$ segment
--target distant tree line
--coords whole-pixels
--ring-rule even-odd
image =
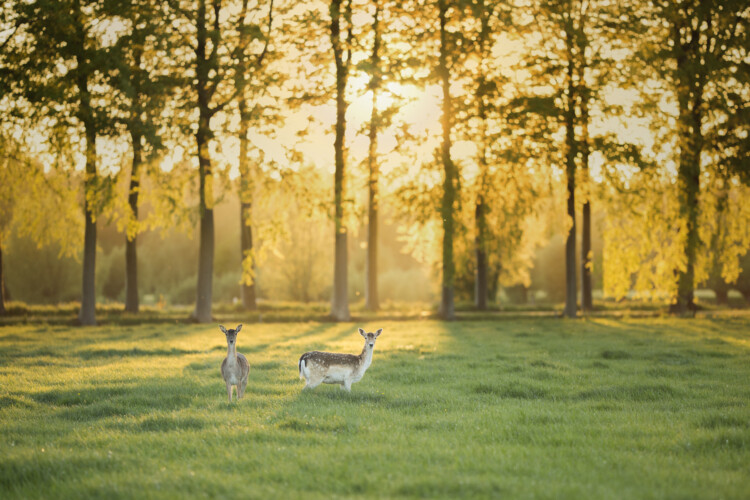
[[[66,255],[82,253],[81,325],[95,325],[97,217],[115,218],[125,235],[125,310],[139,311],[137,237],[148,229],[197,225],[199,249],[194,320],[212,321],[216,197],[229,187],[227,163],[237,165],[236,189],[240,200],[241,301],[246,310],[256,309],[255,281],[264,254],[258,243],[281,236],[273,231],[277,215],[259,216],[257,208],[282,191],[311,206],[316,203],[301,178],[287,173],[307,164],[296,144],[284,144],[287,165],[266,155],[261,138],[279,141],[292,116],[330,105],[333,111],[332,204],[325,203],[334,231],[331,317],[349,320],[348,237],[356,216],[355,197],[366,190],[367,244],[365,302],[367,309],[378,310],[378,227],[384,198],[402,223],[407,247],[440,272],[440,314],[454,318],[456,289],[472,285],[475,307],[486,310],[499,285],[528,285],[535,252],[556,227],[565,227],[565,316],[593,309],[592,211],[604,213],[604,290],[617,299],[629,291],[665,290],[679,315],[695,310],[693,291],[702,282],[725,292],[743,273],[741,262],[750,247],[749,56],[750,5],[745,1],[465,0],[335,0],[303,3],[284,0],[34,0],[0,5],[0,311],[4,310],[1,251],[12,230],[31,236],[39,245],[59,244]],[[352,102],[365,93],[372,106],[363,130],[351,128]],[[421,121],[419,103],[432,94],[440,107],[439,128]],[[363,136],[369,144],[361,173],[349,149],[355,136]],[[145,186],[150,186],[147,215],[143,213]],[[316,127],[313,119],[300,140]]]

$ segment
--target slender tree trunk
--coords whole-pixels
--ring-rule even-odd
[[[680,214],[685,222],[685,230],[684,250],[686,257],[686,268],[678,273],[677,299],[671,310],[677,314],[686,315],[695,310],[694,295],[695,258],[699,239],[697,224],[698,220],[698,200],[700,189],[700,155],[703,145],[701,132],[702,116],[702,85],[678,63],[678,69],[681,73],[680,87],[678,91],[678,100],[680,108],[680,122],[679,126],[680,146],[678,177]]]
[[[239,140],[240,144],[239,159],[240,183],[239,193],[240,203],[240,223],[241,267],[243,274],[243,278],[241,285],[241,295],[244,310],[253,311],[257,309],[256,292],[256,266],[253,251],[252,216],[253,181],[248,159],[249,140],[248,135],[250,119],[245,91],[247,76],[247,59],[244,53],[240,57],[237,72],[236,84],[239,88],[239,99],[238,104],[240,121]],[[244,51],[248,44],[248,33],[244,26],[247,10],[248,0],[243,0],[240,16],[241,21],[240,44]],[[252,282],[247,284],[244,273],[252,273]],[[249,263],[251,269],[245,269]]]
[[[142,42],[135,46],[133,51],[135,72],[133,78],[133,88],[134,94],[131,115],[131,139],[133,151],[133,158],[129,190],[128,201],[131,210],[134,223],[138,224],[138,200],[140,184],[141,167],[143,163],[143,152],[141,143],[142,135],[141,78],[140,72],[143,49]],[[138,231],[133,232],[131,237],[131,230],[126,230],[126,294],[125,311],[135,313],[139,311],[137,250],[137,237]]]
[[[488,267],[485,246],[486,237],[484,228],[486,224],[485,220],[483,196],[479,193],[475,207],[476,233],[475,243],[476,263],[475,300],[475,305],[478,310],[486,310],[488,300]]]
[[[202,324],[212,321],[212,293],[214,246],[214,231],[212,176],[211,165],[208,150],[208,123],[202,118],[197,135],[197,140],[199,155],[200,220],[199,262],[197,286],[197,295],[194,319]]]
[[[721,253],[724,239],[725,218],[725,214],[728,201],[728,194],[727,178],[722,178],[722,184],[716,204],[716,229],[711,239],[712,257],[712,267],[709,278],[709,282],[716,295],[716,299],[717,305],[724,306],[728,306],[728,296],[729,286],[721,275],[722,264],[719,257]]]
[[[346,114],[347,104],[345,100],[345,93],[348,69],[348,62],[344,58],[340,37],[341,23],[341,0],[332,0],[330,6],[331,22],[330,33],[336,65],[336,118],[334,147],[335,151],[334,195],[335,211],[335,241],[334,274],[332,305],[332,317],[338,321],[348,321],[350,317],[348,299],[348,281],[347,228],[344,222],[344,210],[343,203],[345,196],[344,186],[345,182],[345,152]]]
[[[717,305],[724,306],[724,307],[728,305],[728,287],[723,283],[713,288],[716,295],[716,301]]]
[[[2,255],[2,245],[0,241],[0,315],[6,315],[5,300],[5,290],[4,271]]]
[[[84,202],[85,222],[84,247],[82,285],[82,299],[79,319],[80,325],[91,326],[96,324],[95,311],[96,295],[95,282],[97,229],[94,210],[89,200],[89,193],[95,189],[96,183],[96,134],[91,124],[86,126],[86,159],[84,188],[86,193]]]
[[[126,296],[125,311],[133,313],[137,313],[139,309],[138,282],[137,277],[137,233],[132,235],[132,239],[126,232]],[[137,224],[138,218],[138,200],[140,168],[142,160],[141,136],[137,133],[131,133],[133,148],[133,159],[129,189],[128,202],[134,219]]]
[[[252,201],[252,195],[251,180],[249,179],[250,173],[247,165],[242,165],[247,163],[247,121],[240,125],[240,129],[245,129],[240,142],[240,243],[242,254],[243,264],[243,272],[245,272],[245,259],[249,258],[252,268],[253,280],[250,286],[243,281],[241,289],[242,297],[242,304],[246,311],[255,311],[258,307],[255,292],[255,259],[253,253]]]
[[[370,87],[372,91],[372,111],[369,130],[368,168],[369,172],[368,185],[368,234],[365,303],[365,307],[372,312],[379,309],[377,259],[378,255],[378,214],[379,194],[378,190],[379,172],[379,167],[376,156],[377,152],[377,136],[379,121],[377,101],[380,79],[380,35],[379,18],[381,6],[377,1],[373,24],[374,38],[371,60],[372,68],[372,77],[370,83]]]
[[[253,253],[253,244],[251,211],[252,207],[251,203],[241,203],[240,209],[241,211],[241,244],[242,256],[246,259],[249,255],[252,263],[253,279],[252,284],[248,285],[244,283],[241,286],[241,294],[244,309],[250,311],[257,311],[256,282],[257,277],[255,272],[256,268]]]
[[[591,226],[591,215],[589,167],[588,165],[590,149],[588,132],[589,118],[589,96],[588,89],[581,88],[581,120],[582,136],[580,141],[581,155],[581,164],[586,191],[586,197],[582,209],[582,224],[581,277],[582,297],[581,306],[584,311],[591,311],[593,307],[592,278],[592,271]],[[581,78],[581,86],[586,85]]]
[[[252,214],[252,180],[248,160],[249,138],[248,140],[249,120],[246,99],[243,92],[240,98],[239,104],[240,124],[240,156],[239,160],[240,180],[240,220],[241,224],[240,233],[241,254],[243,274],[245,271],[246,259],[250,259],[251,271],[253,275],[251,284],[247,284],[244,280],[241,286],[242,303],[245,310],[253,311],[257,309],[255,279],[255,261],[253,253]]]
[[[574,78],[575,63],[571,52],[572,42],[571,27],[567,31],[568,57],[567,80],[567,108],[565,112],[566,144],[566,163],[567,185],[567,214],[571,222],[571,226],[566,241],[565,265],[566,269],[566,296],[564,314],[568,317],[573,318],[577,316],[576,235],[575,203],[576,167],[576,157],[577,153],[575,133],[575,98],[576,92]]]
[[[486,210],[484,196],[487,184],[487,141],[487,104],[485,100],[485,75],[482,74],[477,90],[478,114],[480,121],[480,148],[478,162],[480,187],[477,193],[475,208],[475,224],[476,228],[475,241],[476,266],[475,285],[475,305],[478,310],[486,310],[488,301],[488,276],[487,235]],[[480,0],[481,15],[480,48],[481,59],[479,69],[483,71],[485,64],[485,56],[487,52],[488,15],[484,6],[484,1]]]
[[[210,97],[208,87],[210,64],[206,57],[206,14],[205,1],[201,0],[198,7],[197,25],[196,69],[199,118],[196,139],[198,149],[199,169],[199,195],[200,225],[199,261],[196,296],[196,305],[193,318],[200,323],[206,323],[212,321],[212,293],[214,246],[213,187],[213,179],[208,144],[211,137],[210,121],[211,113],[209,106]]]
[[[80,1],[74,1],[73,6],[73,28],[76,32],[75,42],[77,65],[76,83],[79,100],[79,117],[83,123],[86,137],[84,191],[84,210],[85,218],[84,249],[82,271],[82,291],[81,308],[79,314],[79,324],[86,326],[96,325],[95,313],[96,295],[95,283],[96,237],[96,208],[92,204],[92,199],[97,183],[96,152],[96,144],[97,134],[88,86],[90,63],[85,54],[87,36],[82,18]]]
[[[442,134],[441,157],[444,169],[444,180],[441,213],[443,220],[442,271],[442,291],[440,312],[444,319],[451,320],[455,318],[454,291],[455,271],[453,249],[454,223],[454,204],[456,196],[456,172],[451,156],[451,130],[452,122],[451,118],[452,106],[450,92],[450,78],[447,60],[448,53],[446,23],[447,5],[445,0],[438,0],[440,31],[440,49],[438,71],[441,82],[443,97],[442,107],[443,114],[441,118],[442,128]]]

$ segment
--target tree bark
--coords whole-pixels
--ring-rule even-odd
[[[126,294],[125,311],[135,313],[139,312],[139,304],[137,270],[137,234],[134,234],[131,239],[126,232]],[[133,160],[129,190],[128,201],[134,220],[138,222],[138,199],[140,168],[142,160],[141,136],[137,133],[131,133],[133,148]]]
[[[575,98],[576,92],[574,78],[575,63],[572,54],[572,35],[570,26],[566,31],[569,57],[567,71],[567,108],[564,116],[566,132],[566,160],[567,188],[567,214],[571,222],[571,226],[566,241],[565,263],[566,273],[566,293],[564,315],[570,318],[577,317],[576,234],[575,202],[576,168],[576,157],[577,153],[575,133]]]
[[[206,58],[206,11],[205,0],[201,0],[198,7],[197,22],[196,72],[199,116],[196,140],[198,149],[199,169],[199,195],[200,225],[199,261],[196,296],[196,305],[193,317],[197,322],[206,323],[212,321],[212,291],[214,247],[213,188],[211,164],[208,146],[211,135],[210,122],[212,114],[209,106],[210,94],[208,86],[210,63]]]
[[[581,164],[586,191],[586,197],[582,209],[582,238],[581,261],[581,278],[582,298],[581,305],[584,312],[593,310],[592,268],[591,231],[591,215],[589,167],[588,165],[590,149],[588,132],[589,118],[589,95],[587,89],[581,88],[581,120],[582,136],[580,141],[581,155]],[[586,85],[581,78],[581,86]]]
[[[480,186],[477,194],[475,206],[475,252],[476,262],[475,285],[475,307],[479,310],[486,310],[488,301],[488,272],[486,212],[484,194],[486,190],[488,170],[487,159],[487,109],[488,105],[485,100],[486,90],[485,74],[481,74],[477,92],[478,114],[480,121],[480,148],[478,161]],[[481,14],[480,47],[480,60],[479,70],[483,71],[485,64],[485,55],[487,51],[488,15],[483,1],[480,1]]]
[[[377,311],[379,307],[377,258],[378,254],[378,216],[379,194],[378,190],[379,172],[379,166],[377,160],[377,137],[379,122],[377,99],[380,81],[380,57],[379,50],[381,41],[380,36],[379,18],[381,6],[377,1],[373,24],[374,38],[371,60],[372,68],[372,75],[370,83],[372,94],[372,111],[369,130],[368,168],[369,172],[368,185],[368,237],[366,275],[365,308],[371,311]]]
[[[141,63],[143,51],[142,39],[133,49],[134,62],[133,66],[135,70],[132,77],[133,87],[133,97],[130,126],[130,132],[133,151],[133,157],[129,190],[128,201],[134,221],[138,223],[138,200],[140,184],[141,167],[143,163],[143,151],[141,143],[142,135],[141,82]],[[125,312],[137,313],[139,309],[137,249],[137,230],[130,238],[130,231],[126,231],[126,291]]]
[[[251,259],[252,284],[247,284],[243,278],[241,285],[241,297],[244,310],[253,311],[257,309],[256,290],[255,259],[253,253],[252,216],[253,182],[248,159],[249,140],[248,136],[250,117],[245,90],[247,75],[247,56],[243,53],[248,44],[248,34],[244,26],[247,9],[248,1],[243,0],[240,17],[241,23],[240,45],[243,51],[239,59],[236,84],[240,87],[239,92],[238,108],[240,121],[239,140],[240,144],[239,159],[240,183],[239,193],[240,203],[240,222],[241,268],[244,274],[246,259]]]
[[[254,257],[252,257],[253,249],[252,222],[251,217],[252,203],[241,203],[240,207],[241,213],[241,248],[243,257],[250,255],[252,259],[253,275],[253,280],[252,284],[248,285],[244,283],[241,286],[241,294],[244,310],[253,311],[257,310],[255,263]]]
[[[688,315],[695,311],[694,294],[695,259],[699,238],[697,225],[698,219],[698,200],[700,189],[700,156],[703,145],[701,130],[702,121],[703,87],[699,78],[692,75],[686,66],[685,58],[678,58],[678,72],[679,136],[680,146],[678,176],[679,198],[679,209],[681,217],[685,222],[685,231],[684,250],[686,258],[686,268],[678,272],[678,282],[676,302],[670,310],[680,315]]]
[[[84,188],[85,192],[84,210],[85,216],[84,253],[82,271],[82,298],[79,319],[80,324],[86,326],[92,326],[96,324],[95,312],[96,294],[95,283],[97,226],[96,225],[94,209],[89,199],[89,193],[96,187],[96,134],[91,124],[86,126],[86,159]]]
[[[343,203],[345,195],[345,156],[344,152],[346,127],[346,116],[347,104],[345,98],[345,92],[348,73],[348,58],[345,62],[340,38],[341,24],[341,0],[332,0],[330,6],[331,23],[330,32],[336,67],[336,118],[334,147],[335,151],[334,195],[335,211],[335,238],[334,275],[331,316],[338,321],[348,321],[350,317],[348,299],[348,281],[347,228],[344,222],[344,210]],[[347,9],[351,8],[350,2]]]
[[[96,142],[97,134],[88,83],[90,72],[90,63],[86,54],[86,33],[82,18],[81,4],[77,0],[73,5],[73,17],[76,36],[73,42],[76,46],[76,55],[77,69],[75,75],[79,101],[78,116],[83,124],[86,141],[85,159],[84,198],[85,229],[84,238],[84,250],[82,270],[82,292],[81,307],[78,318],[81,325],[92,326],[96,324],[95,314],[96,294],[95,284],[96,236],[96,209],[93,201],[97,182],[96,155]]]
[[[198,323],[209,323],[212,319],[212,293],[214,246],[214,221],[212,205],[212,182],[206,182],[212,177],[211,165],[208,150],[207,124],[201,116],[198,132],[196,136],[199,154],[200,224],[199,262],[198,272],[196,306],[193,317]]]
[[[455,166],[452,161],[451,154],[451,113],[452,109],[450,91],[450,78],[447,60],[448,53],[446,23],[447,7],[446,0],[438,0],[440,31],[440,50],[438,66],[438,72],[441,82],[443,95],[442,110],[443,114],[441,118],[442,131],[441,157],[444,170],[444,180],[441,213],[443,221],[442,270],[442,288],[440,312],[444,319],[451,320],[455,318],[454,294],[455,269],[453,250],[454,223],[453,207],[456,195],[456,179]]]
[[[728,306],[728,290],[729,292],[728,286],[720,286],[715,286],[714,291],[716,295],[716,301],[717,305],[724,306]]]
[[[475,240],[476,266],[475,295],[475,305],[478,310],[486,310],[488,300],[488,272],[487,257],[485,249],[485,245],[486,237],[484,229],[485,223],[483,198],[479,194],[475,208],[475,218],[477,227]]]
[[[728,306],[728,297],[729,285],[721,275],[722,265],[720,258],[724,239],[725,215],[728,201],[729,191],[727,184],[729,178],[723,177],[721,186],[716,204],[716,229],[713,234],[711,239],[712,257],[712,267],[708,281],[709,286],[713,289],[716,295],[716,301],[717,305],[724,306]]]

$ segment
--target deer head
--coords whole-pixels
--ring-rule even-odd
[[[367,333],[360,327],[358,330],[365,340],[366,346],[373,348],[376,340],[378,336],[382,333],[382,328],[377,330],[374,334],[371,332]]]
[[[236,342],[236,338],[242,327],[242,324],[239,324],[235,329],[231,329],[227,330],[223,325],[219,325],[220,330],[225,334],[227,341],[229,347],[232,347]]]

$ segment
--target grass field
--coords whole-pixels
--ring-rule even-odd
[[[219,366],[225,354],[224,336],[216,326],[154,324],[73,328],[67,326],[21,325],[0,327],[0,496],[4,498],[181,498],[185,497],[254,498],[409,497],[608,498],[748,498],[750,490],[750,317],[684,320],[671,318],[564,320],[548,318],[443,323],[438,321],[389,321],[361,326],[385,329],[375,347],[374,361],[364,378],[348,394],[331,385],[304,392],[296,368],[300,353],[313,349],[359,352],[362,343],[355,324],[299,323],[247,325],[239,335],[239,350],[249,358],[251,369],[246,399],[228,405]]]

